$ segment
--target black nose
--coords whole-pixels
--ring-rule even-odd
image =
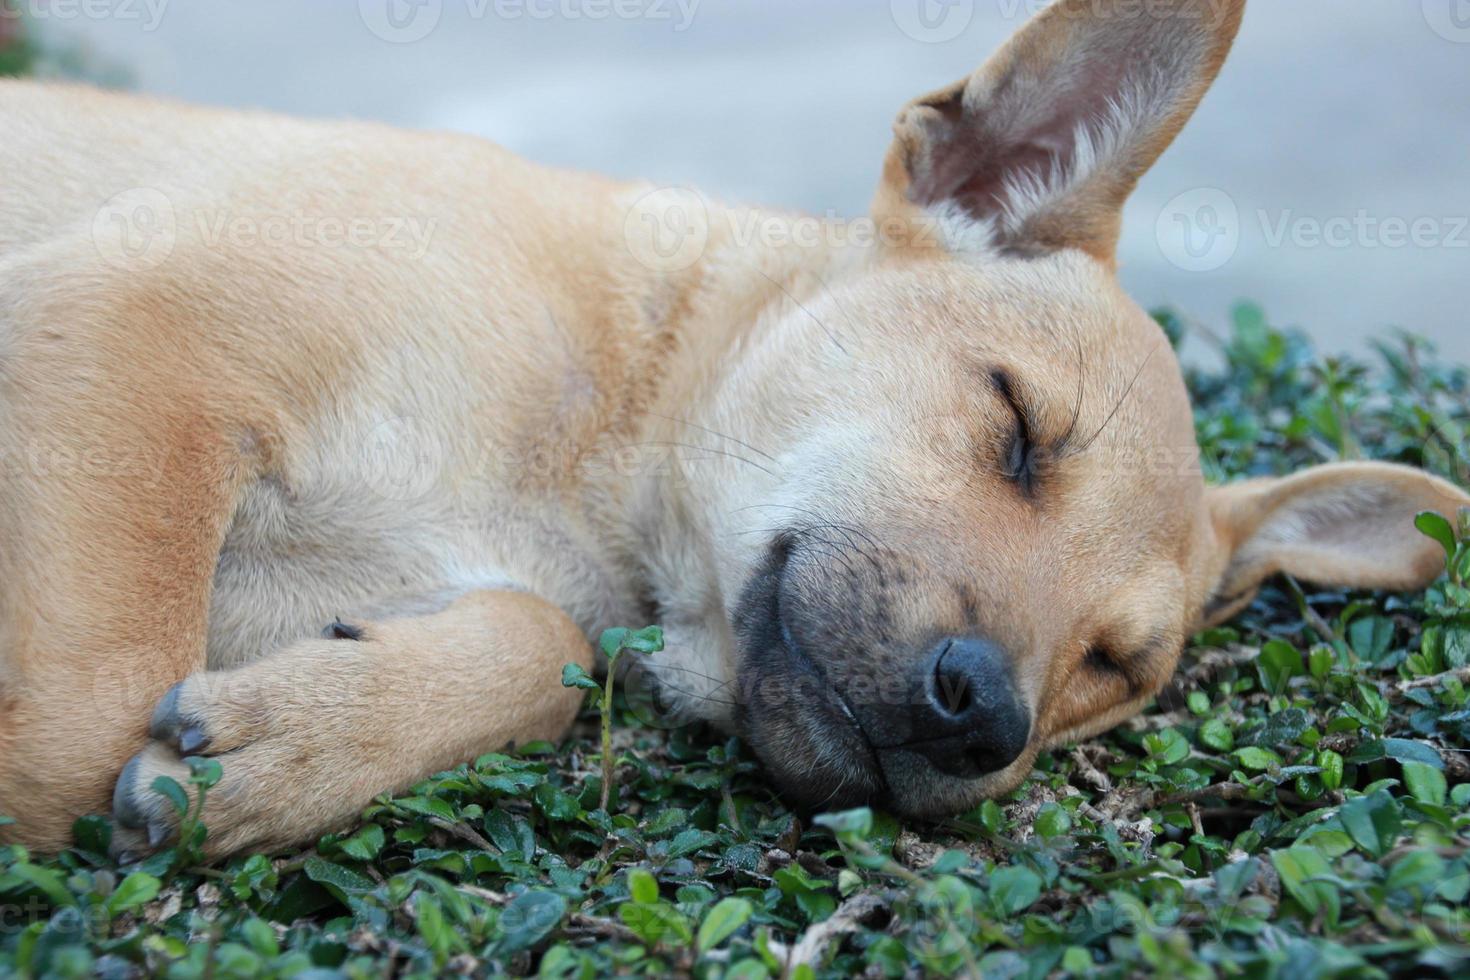
[[[940,771],[953,776],[974,777],[1006,768],[1022,754],[1030,736],[1030,717],[1016,687],[1006,653],[997,645],[980,637],[947,638],[934,648],[925,665],[929,684],[926,697],[918,699],[913,720],[913,750],[929,760]]]

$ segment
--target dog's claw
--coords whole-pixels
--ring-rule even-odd
[[[179,734],[177,742],[180,753],[185,756],[196,755],[208,748],[209,739],[205,734],[201,726],[197,725],[187,725]]]
[[[125,766],[116,784],[113,801],[113,814],[117,824],[130,829],[138,829],[144,825],[145,819],[139,807],[132,790],[141,762],[141,756],[135,756]]]
[[[181,707],[181,693],[184,681],[169,689],[156,706],[150,724],[150,738],[172,745],[183,756],[200,754],[208,749],[211,740],[202,722],[196,718],[185,716]]]
[[[167,741],[176,730],[180,722],[179,702],[182,683],[177,683],[170,687],[157,704],[151,717],[149,733],[152,738]]]
[[[167,799],[152,788],[153,773],[161,762],[167,764],[157,770],[162,774],[172,773],[178,781],[176,762],[169,763],[170,751],[151,748],[129,760],[119,776],[113,796],[113,831],[109,852],[119,866],[135,863],[166,846],[176,833],[173,811]]]
[[[323,630],[323,637],[327,639],[357,641],[361,640],[363,632],[361,628],[344,622],[339,618]]]

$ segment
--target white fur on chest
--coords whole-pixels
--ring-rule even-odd
[[[216,568],[209,623],[208,660],[211,669],[228,668],[318,634],[338,617],[348,622],[430,615],[467,592],[490,589],[527,589],[558,603],[589,632],[618,614],[620,589],[609,563],[575,532],[575,516],[545,501],[525,500],[513,494],[482,459],[474,458],[441,427],[403,416],[369,424],[338,424],[281,474],[261,478],[244,490]]]

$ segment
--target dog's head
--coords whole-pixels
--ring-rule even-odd
[[[1418,511],[1452,513],[1470,500],[1450,484],[1394,466],[1348,465],[1224,489],[1206,489],[1182,372],[1162,331],[1115,283],[1114,256],[1124,199],[1190,116],[1223,64],[1240,22],[1245,0],[1059,0],[969,79],[915,101],[901,113],[874,210],[880,226],[910,231],[813,301],[763,323],[715,396],[706,420],[772,454],[767,466],[731,471],[700,489],[715,520],[710,537],[738,660],[728,687],[740,728],[789,794],[818,807],[875,799],[907,814],[951,813],[1016,786],[1043,747],[1107,729],[1141,708],[1168,680],[1188,636],[1243,609],[1266,578],[1282,570],[1325,585],[1420,588],[1442,568],[1442,553],[1412,527]]]

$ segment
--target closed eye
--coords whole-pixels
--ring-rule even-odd
[[[1126,654],[1120,653],[1117,647],[1106,641],[1095,643],[1087,647],[1082,662],[1082,668],[1097,678],[1121,681],[1127,685],[1131,696],[1139,696],[1158,687],[1173,669],[1182,647],[1182,641],[1172,631],[1164,630],[1158,632],[1141,645],[1129,648]]]
[[[1084,658],[1084,664],[1088,669],[1098,673],[1112,675],[1126,679],[1128,674],[1113,655],[1101,647],[1093,646],[1087,648]]]
[[[1030,414],[1018,394],[1014,380],[1010,374],[1002,370],[992,372],[992,382],[1013,414],[1014,428],[1009,440],[1003,462],[1003,471],[1006,478],[1015,484],[1029,497],[1035,493],[1038,480],[1038,454]]]
[[[1084,669],[1094,676],[1110,681],[1120,682],[1126,685],[1131,696],[1141,692],[1140,679],[1113,653],[1102,647],[1093,646],[1087,649],[1083,662]]]

